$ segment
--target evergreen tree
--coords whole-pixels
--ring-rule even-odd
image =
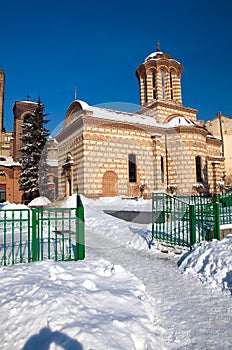
[[[44,106],[41,102],[40,98],[38,98],[37,106],[34,112],[26,117],[22,126],[23,130],[23,137],[22,135],[23,147],[21,148],[22,154],[21,159],[18,161],[21,163],[22,171],[19,180],[19,185],[20,189],[24,192],[24,201],[28,201],[27,202],[40,195],[44,195],[44,191],[48,188],[48,166],[45,158],[46,156],[46,150],[44,155],[43,150],[46,143],[49,132],[44,126],[50,120],[45,120],[46,114],[43,113],[44,109]],[[40,187],[40,183],[42,189],[40,194]],[[38,173],[40,168],[40,174]]]

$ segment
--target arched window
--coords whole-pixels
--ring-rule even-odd
[[[174,72],[172,69],[170,72],[170,96],[173,101],[174,98],[173,83],[174,73]]]
[[[202,182],[202,177],[201,162],[201,158],[200,156],[196,156],[195,158],[196,168],[196,181],[198,182]]]
[[[146,73],[143,78],[143,82],[144,92],[144,101],[146,104],[147,100],[147,80]]]
[[[28,115],[25,115],[23,120],[24,124],[25,125],[30,124],[30,117],[32,116]]]
[[[153,95],[153,99],[157,99],[156,90],[156,73],[154,70],[152,73],[152,81]]]
[[[162,94],[162,98],[165,98],[165,73],[163,69],[161,72],[161,82]]]
[[[128,159],[129,176],[129,182],[135,183],[137,180],[136,167],[137,169],[136,162],[136,156],[133,154],[129,154]]]

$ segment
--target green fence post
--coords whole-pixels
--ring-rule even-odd
[[[219,202],[215,202],[213,208],[214,206],[214,238],[218,240],[220,240],[220,204]]]
[[[80,196],[78,193],[78,186],[77,189],[77,197],[76,212],[78,229],[76,230],[77,234],[76,241],[78,250],[76,253],[76,260],[83,260],[85,257],[85,241],[84,222],[84,207],[81,200]]]
[[[154,239],[154,193],[152,193],[152,238],[151,243],[153,243]]]
[[[190,204],[189,207],[189,211],[190,227],[190,247],[192,247],[196,242],[196,217],[195,206],[192,204]]]
[[[37,214],[36,209],[32,209],[32,261],[36,261],[38,260],[37,249]]]

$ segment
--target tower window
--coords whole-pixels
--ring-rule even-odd
[[[143,79],[144,93],[144,101],[146,104],[147,100],[147,78],[145,74]]]
[[[156,74],[153,70],[152,75],[152,80],[153,94],[153,99],[156,99],[157,98],[156,93]]]
[[[165,73],[162,69],[161,74],[161,80],[162,94],[162,98],[165,98]]]
[[[170,91],[171,99],[173,100],[174,99],[173,86],[173,71],[170,71]]]
[[[201,158],[200,156],[196,156],[195,158],[196,168],[196,181],[198,182],[202,182],[202,178],[201,163]]]
[[[128,159],[129,175],[129,182],[135,183],[137,181],[136,176],[136,167],[137,169],[136,162],[136,156],[133,154],[129,154]]]

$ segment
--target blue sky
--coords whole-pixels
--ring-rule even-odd
[[[139,104],[139,90],[135,72],[146,56],[155,50],[156,41],[160,41],[161,49],[183,64],[182,89],[184,106],[199,109],[198,119],[208,120],[214,118],[218,111],[232,117],[232,71],[231,66],[232,4],[231,0],[196,0],[192,1],[180,0],[157,1],[153,0],[81,1],[41,0],[37,2],[25,0],[1,2],[0,41],[0,69],[4,70],[6,75],[5,100],[5,130],[13,130],[13,114],[12,109],[15,101],[25,100],[28,93],[34,102],[40,96],[51,121],[47,126],[51,131],[64,119],[66,111],[74,96],[74,88],[77,87],[77,97],[92,105],[111,102],[125,102]]]

